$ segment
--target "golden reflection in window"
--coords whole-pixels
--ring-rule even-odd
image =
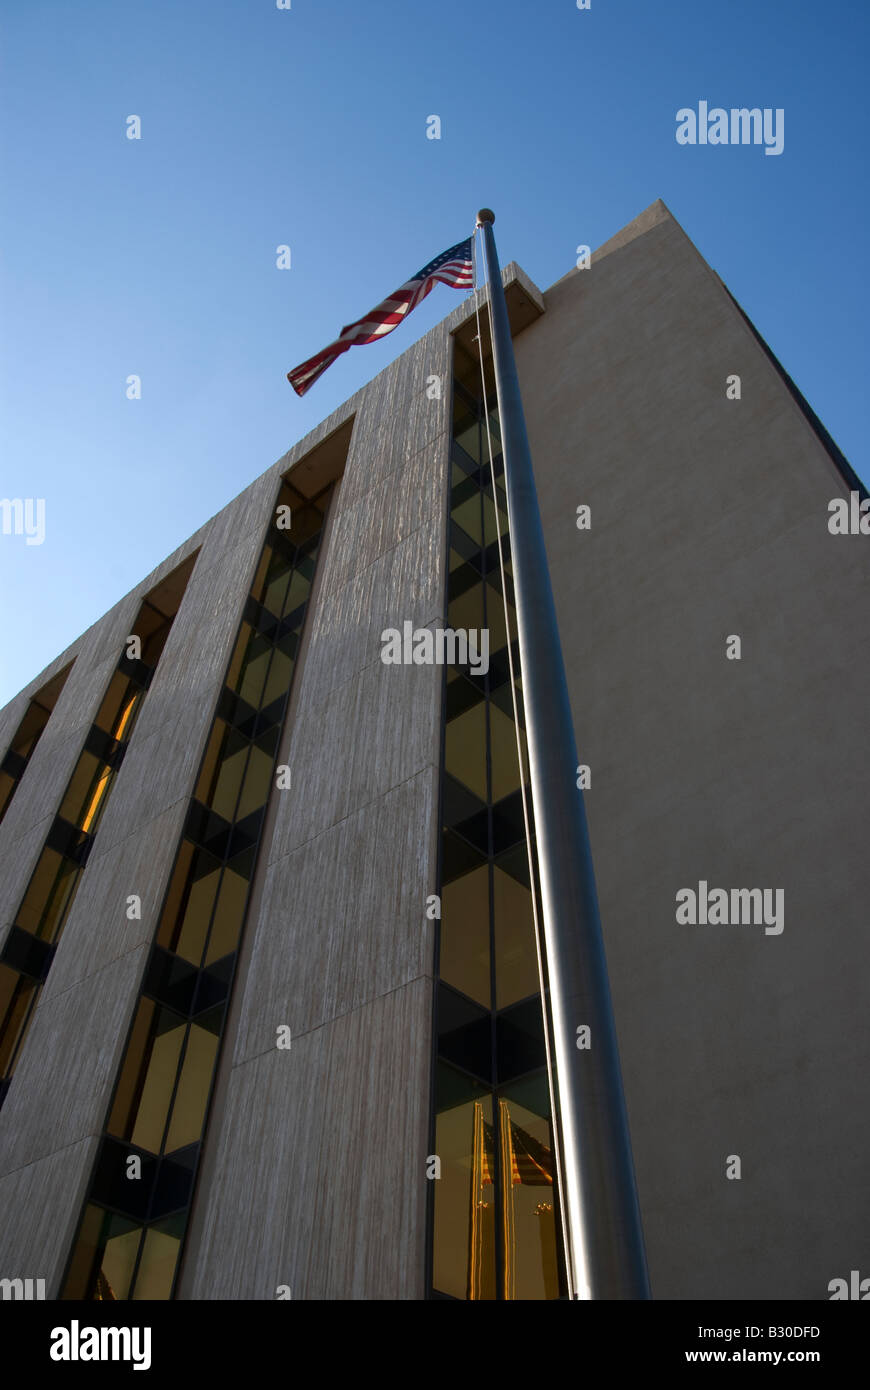
[[[71,664],[51,679],[29,703],[27,710],[10,742],[3,762],[10,760],[8,765],[0,768],[0,821],[2,819],[34,749],[42,734],[71,668]]]
[[[558,1256],[556,1237],[553,1158],[549,1125],[546,1119],[514,1100],[499,1099],[499,1135],[502,1166],[503,1297],[507,1299],[534,1300],[556,1299],[559,1295]]]
[[[109,1233],[104,1237],[105,1242],[100,1263],[100,1273],[103,1278],[97,1280],[99,1298],[107,1300],[122,1300],[127,1298],[140,1243],[141,1227],[132,1224],[123,1217],[106,1217]]]
[[[448,621],[451,628],[478,629],[485,627],[483,597],[483,584],[475,584],[464,593],[451,601],[448,608]]]
[[[106,1133],[115,1140],[127,1141],[154,1156],[152,1197],[160,1203],[190,1187],[198,1162],[198,1147],[205,1129],[235,951],[239,944],[258,845],[260,817],[272,788],[281,714],[289,694],[302,625],[301,609],[309,596],[328,493],[311,505],[285,484],[278,503],[293,506],[292,539],[275,537],[263,547],[245,618],[241,621],[227,671],[220,716],[215,717],[196,783],[194,801],[171,877],[152,955],[120,1069]],[[96,1169],[90,1190],[99,1200],[129,1208],[132,1218],[122,1227],[94,1226],[101,1205],[85,1206],[74,1249],[64,1297],[170,1299],[184,1235],[187,1210],[144,1225],[136,1219],[137,1204],[106,1184],[105,1174]],[[268,708],[269,716],[255,721],[250,713]],[[81,1271],[89,1260],[92,1272],[85,1278]],[[253,742],[250,734],[259,724],[261,731]],[[207,1000],[221,1000],[205,1012]],[[210,849],[195,844],[201,837]]]
[[[132,1140],[134,1144],[153,1153],[159,1153],[171,1101],[177,1068],[185,1033],[185,1021],[178,1015],[144,997],[140,1002],[124,1061],[107,1129],[109,1133],[119,1138]]]
[[[175,865],[157,936],[157,943],[198,967],[201,961],[214,905],[221,879],[221,861],[203,849],[194,846],[191,841],[184,839]]]
[[[92,1275],[96,1274],[95,1265],[100,1247],[100,1237],[104,1221],[110,1219],[103,1210],[90,1204],[86,1207],[67,1281],[68,1297],[79,1299],[87,1298]],[[126,1225],[128,1229],[134,1224],[128,1221]]]
[[[492,782],[491,792],[493,801],[497,802],[510,793],[519,790],[522,784],[517,746],[517,729],[512,719],[507,717],[492,700],[489,705]],[[525,731],[519,730],[524,764],[526,765]]]
[[[141,691],[133,691],[127,700],[120,714],[113,732],[113,737],[119,742],[123,742],[128,734],[131,720],[139,702]]]
[[[469,424],[459,426],[459,432],[454,435],[456,441],[475,463],[479,464],[483,461],[480,443],[480,432],[476,419]]]
[[[273,647],[267,637],[254,631],[248,623],[243,623],[241,632],[235,648],[226,683],[230,689],[237,693],[249,704],[256,708],[260,708],[260,699],[265,683]]]
[[[486,735],[486,707],[484,702],[480,702],[449,722],[446,729],[445,766],[448,773],[470,789],[482,802],[487,800]]]
[[[160,1152],[185,1034],[184,1021],[171,1015],[168,1010],[158,1010],[156,1026],[148,1040],[148,1046],[141,1062],[138,1080],[138,1096],[131,1114],[133,1122],[129,1137],[132,1143],[153,1153]]]
[[[239,733],[218,719],[213,737],[220,731],[215,744],[210,740],[208,758],[198,779],[195,796],[198,801],[214,810],[225,820],[232,822],[235,818],[235,810],[247,763],[250,743]]]
[[[476,490],[471,497],[453,508],[451,514],[453,520],[479,547],[482,543],[483,536],[481,516],[480,495]]]
[[[555,1221],[553,1157],[549,1124],[544,1116],[512,1096],[498,1099],[497,1126],[491,1124],[492,1111],[490,1098],[474,1099],[442,1111],[436,1118],[436,1148],[441,1160],[441,1176],[435,1187],[436,1214],[433,1274],[434,1288],[459,1299],[549,1300],[559,1297],[559,1262]],[[527,1102],[538,1105],[546,1081],[540,1076],[518,1085]],[[496,1295],[497,1245],[500,1257],[500,1278]],[[495,1179],[497,1161],[501,1177],[499,1196]]]
[[[484,494],[483,506],[484,520],[484,538],[483,543],[487,546],[496,541],[499,534],[504,537],[508,535],[508,520],[504,495],[499,488],[498,527],[496,527],[496,509],[492,500],[490,486],[490,495]]]
[[[487,465],[477,473],[464,471],[467,460],[456,451],[453,457],[447,622],[453,629],[489,628],[490,671],[486,683],[479,682],[480,701],[473,702],[462,675],[448,669],[443,792],[445,810],[438,979],[487,1010],[521,1006],[508,1017],[490,1018],[495,1045],[496,1096],[489,1092],[478,1049],[487,1024],[466,1039],[445,1032],[436,1073],[435,1151],[442,1157],[441,1180],[434,1184],[433,1288],[454,1298],[551,1299],[560,1296],[547,1084],[534,1002],[541,996],[526,848],[518,804],[526,763],[526,738],[521,726],[517,740],[506,647],[517,635],[511,583],[507,583],[508,605],[503,596],[496,541],[504,537],[505,574],[512,577],[506,496],[501,479],[493,488]],[[454,441],[478,456],[486,441],[475,406],[457,381],[454,393]],[[521,681],[517,669],[518,719],[522,727]]]
[[[59,815],[69,823],[77,827],[81,826],[83,808],[90,798],[94,785],[98,781],[100,769],[105,768],[105,764],[87,749],[79,756],[59,809]]]
[[[272,614],[277,617],[281,616],[287,587],[288,579],[291,569],[291,561],[280,555],[276,555],[270,568],[262,599],[263,606]]]
[[[148,1300],[169,1300],[179,1255],[185,1223],[183,1217],[176,1216],[150,1226],[146,1232],[132,1296],[133,1301]]]
[[[81,868],[55,850],[46,847],[40,856],[16,918],[16,925],[44,940],[53,941],[63,925],[71,903]]]
[[[0,964],[0,1078],[8,1074],[11,1062],[14,1057],[18,1041],[27,1022],[32,1004],[38,989],[37,983],[5,964]]]
[[[165,1144],[165,1152],[169,1153],[200,1140],[219,1040],[215,1033],[195,1021],[189,1025],[185,1052],[176,1094],[172,1104],[172,1114]]]
[[[237,808],[233,819],[242,820],[248,815],[265,805],[271,788],[274,759],[273,751],[265,749],[257,744],[251,745]]]
[[[247,876],[234,870],[231,865],[227,865],[222,876],[204,963],[207,966],[236,950],[241,934],[249,884]]]
[[[275,647],[261,703],[262,708],[266,708],[275,700],[286,693],[289,689],[294,666],[293,653],[283,650],[283,643]]]
[[[93,789],[90,799],[83,815],[80,828],[84,833],[89,833],[93,830],[106,795],[110,787],[113,777],[113,770],[104,764],[102,770]]]
[[[311,586],[310,580],[296,568],[292,575],[282,609],[282,616],[288,616],[306,602],[309,595]]]
[[[496,863],[493,870],[494,930],[496,969],[496,1008],[502,1009],[539,991],[539,974],[531,894],[527,886],[505,871]]]
[[[131,686],[129,678],[120,671],[116,671],[113,675],[94,722],[105,733],[113,735],[128,699]]]
[[[449,553],[449,570],[451,573],[455,570],[460,568],[467,562],[462,554],[451,546]]]
[[[491,1159],[486,1152],[487,1135],[491,1135],[491,1101],[487,1098],[457,1105],[438,1114],[436,1118],[436,1151],[441,1161],[441,1177],[435,1184],[434,1287],[458,1299],[491,1300],[496,1297],[495,1257],[495,1202]]]
[[[489,870],[486,864],[442,887],[442,906],[440,964],[440,978],[486,1007],[491,1008],[489,906]]]

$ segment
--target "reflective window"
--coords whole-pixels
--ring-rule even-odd
[[[0,822],[2,820],[49,718],[72,667],[72,662],[54,677],[32,698],[22,719],[0,764]]]
[[[447,617],[452,628],[489,628],[490,665],[486,676],[451,667],[445,671],[445,732],[441,790],[442,832],[437,1004],[437,1064],[433,1147],[441,1162],[441,1179],[432,1184],[433,1259],[432,1286],[435,1294],[460,1299],[550,1299],[564,1292],[554,1189],[543,1011],[522,797],[526,753],[506,506],[500,457],[496,459],[495,506],[480,405],[456,383]],[[515,665],[516,715],[511,693],[509,641]],[[508,623],[497,543],[502,536]],[[496,429],[493,449],[501,450]]]
[[[131,1295],[134,1300],[165,1300],[170,1298],[186,1222],[182,1216],[176,1216],[150,1226],[146,1232],[140,1261],[136,1276],[135,1292]]]
[[[10,1072],[20,1039],[25,1028],[38,990],[37,982],[4,964],[0,964],[0,1076],[5,1076]]]
[[[491,964],[489,918],[489,867],[484,864],[442,887],[442,921],[440,951],[440,978],[488,1008],[491,996]]]
[[[196,783],[116,1086],[114,1099],[71,1259],[63,1297],[102,1298],[100,1278],[116,1289],[114,1297],[139,1300],[172,1298],[212,1090],[263,817],[274,782],[279,739],[294,672],[305,608],[311,589],[327,497],[306,501],[285,483],[277,505],[291,507],[291,529],[273,528],[261,555]],[[143,1179],[136,1192],[117,1177],[125,1159],[132,1151],[143,1160]],[[106,1233],[109,1210],[129,1219],[123,1231]]]
[[[15,917],[14,928],[54,945],[62,933],[126,747],[195,562],[195,553],[157,586],[141,604],[131,636],[139,639],[140,656],[130,657],[127,643],[107,688],[68,783],[58,811]],[[51,957],[41,956],[42,970],[37,980],[21,973],[16,997],[19,1002],[28,995],[28,1008],[15,1007],[0,1017],[0,1104],[4,1099]],[[0,962],[11,965],[9,953],[17,948],[10,935],[0,953]],[[56,677],[49,692],[54,698],[61,687]]]
[[[441,1176],[435,1184],[435,1205],[433,1277],[435,1288],[458,1299],[496,1299],[496,1200],[491,1097],[481,1089],[479,1098],[465,1098],[462,1093],[470,1088],[458,1077],[450,1077],[444,1089],[456,1092],[446,1098],[436,1117],[436,1150],[441,1162]],[[442,1075],[450,1076],[442,1066]]]
[[[68,913],[81,871],[80,865],[55,850],[47,848],[42,852],[15,919],[17,926],[43,939],[54,941],[59,934]]]

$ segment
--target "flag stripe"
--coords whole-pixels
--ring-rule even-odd
[[[287,378],[299,396],[303,395],[335,360],[352,346],[374,342],[392,332],[430,292],[438,282],[454,288],[472,289],[474,285],[472,238],[468,238],[437,257],[397,290],[359,320],[342,328],[338,339],[289,372]]]

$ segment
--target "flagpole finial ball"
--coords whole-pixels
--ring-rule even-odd
[[[482,208],[477,215],[477,224],[482,225],[485,223],[494,223],[495,215],[493,211],[488,208]]]

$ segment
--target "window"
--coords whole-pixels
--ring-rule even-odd
[[[72,667],[72,662],[53,678],[33,697],[0,765],[0,822],[2,820],[39,740],[48,722],[51,713]]]
[[[526,757],[506,506],[500,454],[495,462],[496,488],[493,492],[482,406],[458,381],[454,383],[454,424],[447,606],[449,627],[490,629],[490,665],[485,677],[460,667],[446,668],[444,756],[442,770],[441,914],[437,966],[437,1053],[432,1150],[441,1159],[441,1178],[431,1185],[433,1295],[461,1299],[553,1299],[565,1291],[554,1178],[543,1018],[507,638],[497,536],[502,535],[521,749]],[[496,419],[493,413],[494,452],[500,448]]]
[[[285,482],[275,507],[291,507],[292,525],[288,531],[271,525],[257,568],[197,778],[92,1179],[61,1296],[72,1299],[171,1299],[185,1235],[265,810],[273,786],[278,749],[331,489],[306,500]],[[143,1180],[131,1184],[123,1174],[131,1156],[139,1159]]]
[[[66,789],[61,804],[0,955],[0,1102],[5,1098],[53,953],[64,927],[104,811],[138,715],[195,562],[195,554],[173,572],[142,602],[131,635],[139,638],[141,656],[129,656],[127,644],[109,684]],[[29,950],[20,938],[29,936],[46,945],[44,951]],[[39,733],[29,726],[30,752]]]

